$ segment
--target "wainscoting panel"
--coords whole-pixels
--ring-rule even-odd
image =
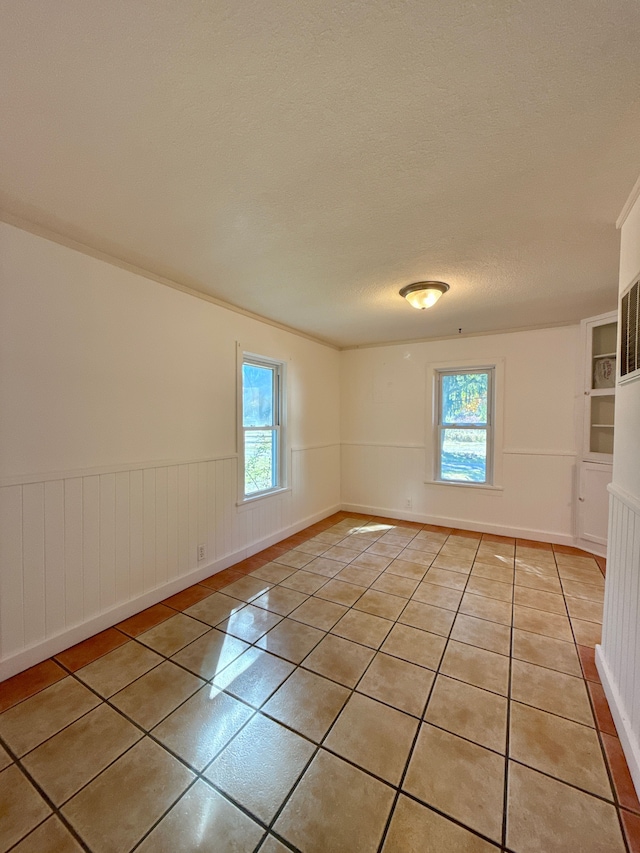
[[[612,484],[609,488],[610,495],[609,540],[602,645],[596,649],[598,667],[636,788],[640,793],[640,503]]]
[[[237,458],[233,456],[169,465],[153,465],[79,474],[0,486],[0,680],[63,648],[251,554],[339,509],[339,479],[340,449],[337,443],[294,450],[291,455],[290,489],[278,495],[237,506]],[[198,546],[205,545],[205,560],[198,561]]]

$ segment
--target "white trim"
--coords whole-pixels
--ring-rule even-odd
[[[607,487],[609,493],[615,497],[635,513],[635,514],[640,515],[640,499],[622,489],[616,483],[610,483]]]
[[[605,658],[601,645],[595,645],[595,662],[622,747],[636,791],[640,797],[640,745],[634,732],[630,721],[623,710],[623,704],[619,693],[615,685],[615,681]]]
[[[281,496],[292,491],[291,486],[285,486],[254,495],[248,496],[235,504],[240,512],[243,508],[249,508],[249,506],[257,502],[270,498]]]
[[[136,463],[129,463],[88,468],[72,469],[63,471],[35,474],[14,475],[0,479],[0,488],[12,486],[77,478],[130,471],[146,470],[219,461],[238,458],[238,454],[234,452],[219,455],[192,459],[155,461]]]
[[[332,515],[340,510],[340,505],[333,505],[248,546],[198,568],[179,578],[102,613],[95,617],[19,652],[12,656],[0,661],[0,682],[116,624],[210,576],[217,573],[302,530]]]
[[[291,448],[291,453],[298,452],[304,452],[321,449],[324,449],[332,447],[339,447],[341,442],[330,442],[328,443],[320,444],[297,447]]]
[[[577,451],[567,450],[546,450],[534,449],[512,448],[504,448],[502,452],[506,455],[542,456],[561,457],[577,457]]]
[[[347,503],[340,506],[343,511],[393,518],[401,520],[416,521],[423,524],[432,524],[440,526],[501,535],[512,537],[566,545],[574,545],[574,538],[569,534],[554,533],[533,529],[510,527],[470,520],[465,520],[417,513],[404,510],[400,511],[390,508]]]
[[[341,442],[341,446],[370,447],[396,449],[425,450],[425,444],[409,444],[393,443],[371,442],[364,442],[348,441],[346,442]]]
[[[616,228],[621,229],[633,207],[640,196],[640,176],[636,182],[622,209],[622,210],[616,222]]]
[[[476,490],[481,490],[497,492],[504,492],[504,486],[484,483],[477,483],[461,481],[428,480],[425,480],[423,484],[428,485],[443,486],[461,488],[470,488]]]

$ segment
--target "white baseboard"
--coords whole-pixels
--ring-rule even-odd
[[[624,711],[623,705],[611,671],[603,654],[601,645],[596,645],[595,650],[595,659],[597,668],[622,747],[636,791],[640,798],[640,744],[637,736],[633,731],[630,720]]]
[[[400,510],[382,507],[377,507],[354,504],[342,504],[342,510],[422,523],[506,536],[572,546],[576,543],[573,536],[568,534],[552,533],[534,529],[515,527],[443,517],[434,515],[426,515],[406,510]]]
[[[339,511],[341,505],[335,505],[302,520],[246,547],[193,570],[187,574],[105,611],[90,619],[46,639],[5,659],[0,662],[0,682],[82,641],[179,592],[196,583],[233,565]]]

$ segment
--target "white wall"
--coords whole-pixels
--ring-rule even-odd
[[[609,541],[602,645],[596,650],[598,667],[636,788],[640,794],[640,378],[616,386],[613,480],[610,490]],[[640,199],[637,199],[623,223],[621,231],[620,295],[640,276]]]
[[[343,351],[341,383],[342,506],[444,524],[572,544],[576,456],[576,410],[579,326]],[[498,364],[498,443],[503,445],[496,459],[496,482],[501,491],[424,483],[433,478],[431,412],[432,372],[434,365],[469,366],[481,364]],[[412,510],[406,508],[406,500],[411,499]]]
[[[0,677],[6,676],[279,539],[339,507],[339,352],[0,222],[0,636]],[[287,361],[291,491],[238,508],[236,438],[236,341],[247,350]],[[208,546],[208,559],[198,565],[196,549],[201,542]]]

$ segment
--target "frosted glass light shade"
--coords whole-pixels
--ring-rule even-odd
[[[449,289],[449,285],[443,282],[431,281],[423,281],[404,286],[399,292],[414,308],[421,309],[425,309],[434,305],[445,292]]]

